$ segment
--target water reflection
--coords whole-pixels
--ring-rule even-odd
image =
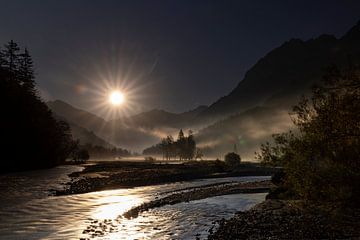
[[[244,210],[264,199],[265,194],[243,194],[220,196],[191,202],[165,206],[145,212],[135,219],[127,219],[122,217],[123,213],[132,207],[153,199],[165,192],[183,188],[230,181],[248,181],[268,178],[266,177],[254,177],[200,180],[196,181],[135,188],[106,191],[68,196],[54,197],[47,196],[45,186],[54,186],[64,179],[64,169],[60,169],[61,174],[54,172],[44,172],[44,176],[36,180],[32,175],[27,178],[23,175],[21,183],[3,178],[1,183],[2,189],[6,194],[0,195],[0,239],[77,239],[81,238],[102,239],[194,239],[198,237],[202,239],[206,238],[208,229],[212,226],[212,222],[221,218],[231,217],[237,210]],[[37,188],[28,187],[28,181]]]
[[[103,220],[107,219],[111,219],[111,220],[115,219],[120,215],[121,215],[127,210],[131,208],[132,206],[141,204],[143,201],[139,196],[133,195],[125,195],[121,196],[108,196],[100,197],[97,201],[96,205],[100,206],[91,214],[93,218]]]

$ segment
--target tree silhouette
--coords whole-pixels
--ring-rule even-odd
[[[238,154],[234,152],[231,152],[226,154],[224,159],[226,164],[230,166],[235,166],[240,164],[241,160],[240,155],[238,155]]]
[[[3,57],[2,66],[8,73],[11,81],[12,80],[15,78],[15,77],[17,69],[18,71],[19,51],[20,49],[17,44],[12,39],[11,41],[4,45],[4,48],[2,56]]]
[[[9,41],[0,52],[0,107],[2,111],[2,116],[0,119],[0,131],[2,134],[2,144],[3,154],[8,157],[12,161],[2,160],[2,167],[0,171],[12,171],[32,169],[51,167],[63,163],[69,155],[71,148],[72,138],[68,124],[64,122],[55,120],[47,106],[36,93],[35,88],[33,64],[30,54],[26,49],[19,55],[20,49],[14,41]]]
[[[33,61],[26,47],[23,53],[19,55],[19,70],[18,68],[19,73],[19,77],[21,81],[21,82],[25,88],[32,92],[35,92],[35,83],[34,79],[35,79],[33,67]]]
[[[360,186],[356,183],[360,182],[360,70],[359,66],[350,65],[347,69],[341,70],[333,66],[324,77],[324,82],[322,86],[318,86],[313,89],[312,98],[303,98],[298,105],[293,108],[292,119],[298,131],[274,135],[274,144],[267,143],[261,146],[261,151],[258,157],[263,163],[282,166],[285,172],[284,187],[297,196],[305,199],[334,201],[354,200],[357,204],[360,199]]]
[[[203,157],[203,154],[200,149],[196,148],[196,144],[193,133],[190,129],[188,135],[189,136],[185,136],[181,128],[176,141],[173,140],[172,136],[168,136],[162,139],[160,143],[153,146],[144,150],[143,154],[147,155],[149,154],[158,155],[162,154],[164,160],[169,160],[173,158],[179,157],[179,160],[189,160]]]
[[[196,143],[194,139],[193,133],[190,129],[188,135],[188,136],[185,140],[185,158],[189,160],[193,159],[195,155],[196,149]]]
[[[183,129],[180,129],[177,140],[175,144],[176,144],[177,154],[179,156],[179,160],[182,160],[186,158],[186,139],[182,130]]]

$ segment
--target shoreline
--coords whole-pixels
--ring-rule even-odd
[[[230,168],[221,163],[214,161],[194,161],[177,164],[164,164],[140,162],[120,161],[116,162],[96,162],[89,164],[81,165],[85,168],[82,171],[69,174],[71,180],[65,184],[66,188],[62,190],[55,191],[54,194],[58,196],[63,195],[79,194],[97,191],[144,186],[163,184],[200,179],[233,177],[252,176],[269,176],[276,172],[277,169],[262,167],[256,164],[251,164],[247,163],[241,164],[235,168]]]
[[[259,239],[261,240],[270,239],[360,239],[360,209],[343,209],[339,212],[333,209],[325,203],[322,206],[317,203],[306,203],[300,200],[282,200],[268,199],[247,211],[235,213],[235,216],[227,220],[221,219],[218,226],[214,232],[212,227],[210,230],[209,240],[238,239]]]
[[[246,182],[239,183],[233,182],[221,183],[217,184],[213,184],[195,187],[189,188],[182,190],[176,190],[167,196],[162,198],[153,200],[134,207],[129,210],[122,215],[128,219],[132,218],[136,218],[141,212],[147,211],[151,209],[161,207],[166,205],[170,205],[177,204],[182,202],[186,202],[198,200],[217,196],[234,194],[245,193],[261,193],[268,192],[273,185],[270,180],[262,180],[264,181]]]
[[[106,219],[104,220],[90,219],[90,224],[83,230],[83,234],[93,237],[101,237],[112,231],[111,229],[117,224],[121,224],[121,219],[128,219],[128,220],[137,218],[140,213],[168,205],[172,205],[192,201],[224,195],[247,193],[259,193],[268,192],[269,188],[274,185],[268,180],[258,180],[260,181],[238,182],[225,182],[184,188],[166,192],[162,192],[159,194],[164,196],[160,198],[156,197],[152,200],[133,207],[120,215],[114,220]],[[115,220],[116,224],[113,224]]]

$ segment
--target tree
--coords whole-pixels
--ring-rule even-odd
[[[184,155],[185,158],[189,160],[193,159],[195,155],[196,147],[196,143],[194,139],[193,132],[190,130],[189,129],[188,137],[185,138]]]
[[[79,150],[75,152],[73,156],[73,160],[76,162],[82,162],[80,163],[84,162],[90,158],[90,156],[87,150],[85,149],[79,149]]]
[[[5,59],[5,57],[2,49],[0,47],[0,70],[3,71],[4,71],[6,62]]]
[[[161,150],[163,155],[163,159],[170,160],[171,158],[174,154],[173,151],[174,153],[173,147],[174,149],[174,142],[172,137],[171,136],[167,136],[167,137],[162,139],[160,145]]]
[[[235,166],[240,164],[241,160],[240,156],[236,153],[234,152],[230,152],[225,155],[225,163],[230,166]]]
[[[166,148],[166,154],[167,160],[168,160],[172,159],[170,158],[176,155],[176,149],[174,149],[174,141],[172,136],[167,136],[165,140]]]
[[[35,92],[35,83],[34,78],[35,78],[34,74],[33,63],[32,59],[27,49],[26,47],[23,53],[19,55],[19,70],[18,68],[19,73],[19,77],[23,86],[30,91]]]
[[[18,54],[20,49],[14,41],[10,41],[1,51],[0,58],[0,107],[2,111],[2,117],[0,120],[0,131],[4,140],[2,144],[3,154],[11,157],[12,161],[6,161],[2,162],[1,172],[25,170],[52,167],[63,163],[70,153],[70,147],[72,140],[70,129],[67,123],[56,120],[47,106],[35,92],[35,86],[32,62],[29,53],[25,50],[23,55]]]
[[[163,160],[167,159],[167,143],[165,138],[161,139],[161,141],[158,145],[162,153],[163,159]]]
[[[311,98],[303,98],[293,109],[292,118],[297,131],[274,135],[274,144],[269,143],[262,145],[261,151],[257,156],[263,163],[282,166],[285,173],[284,186],[291,192],[301,198],[315,200],[342,200],[354,200],[358,202],[360,194],[360,187],[356,183],[360,181],[360,67],[351,65],[346,70],[340,70],[334,65],[323,78],[323,85],[314,87]]]
[[[176,144],[177,154],[179,156],[179,160],[182,160],[186,158],[186,139],[182,130],[183,129],[180,129],[177,140],[175,144]]]
[[[173,137],[169,135],[165,138],[161,138],[161,142],[151,147],[144,150],[143,154],[147,155],[151,154],[158,155],[162,154],[163,159],[169,160],[178,156],[180,160],[185,160],[185,159],[189,160],[193,159],[197,156],[197,158],[201,158],[203,155],[200,149],[197,155],[197,151],[196,144],[192,131],[190,129],[188,136],[185,136],[181,128],[177,139],[178,140],[174,141]]]
[[[16,72],[18,69],[19,51],[20,49],[17,44],[12,39],[11,41],[6,44],[5,43],[4,49],[2,52],[3,61],[2,66],[6,71],[8,71],[10,79],[13,80],[15,77]]]

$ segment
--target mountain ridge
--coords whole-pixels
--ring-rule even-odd
[[[358,62],[359,47],[356,43],[360,41],[360,21],[338,40],[334,35],[325,34],[319,35],[319,37],[304,41],[300,39],[290,39],[266,54],[261,58],[248,70],[243,78],[235,88],[227,95],[220,98],[209,106],[201,115],[202,118],[215,118],[224,115],[236,114],[256,106],[262,105],[270,97],[277,92],[289,92],[302,90],[306,91],[315,83],[320,80],[327,67],[333,64],[342,65],[347,62],[348,56],[352,56]],[[348,43],[344,44],[345,40]]]
[[[206,146],[206,142],[211,142],[211,138],[222,138],[221,134],[235,137],[234,133],[242,137],[244,142],[252,138],[250,128],[257,126],[264,132],[273,133],[272,124],[278,130],[283,127],[282,131],[287,131],[290,122],[285,115],[298,100],[301,95],[309,93],[311,86],[320,82],[328,67],[335,64],[341,67],[346,66],[349,62],[360,63],[360,21],[348,31],[341,38],[337,38],[332,35],[324,34],[306,41],[294,38],[287,41],[270,51],[257,61],[246,73],[244,77],[229,94],[220,98],[209,106],[201,106],[188,112],[178,113],[173,113],[162,110],[155,109],[125,118],[112,120],[106,123],[103,129],[96,129],[95,133],[112,143],[130,148],[134,144],[144,148],[157,143],[160,138],[175,132],[180,128],[196,128],[200,130],[196,135],[199,139],[199,145]],[[207,145],[215,148],[231,150],[227,141],[221,141],[216,144],[212,143]],[[256,139],[253,144],[269,140],[270,134],[262,134],[263,139]],[[222,133],[219,126],[227,130]],[[267,118],[275,120],[272,123]],[[240,130],[247,133],[242,135]]]

